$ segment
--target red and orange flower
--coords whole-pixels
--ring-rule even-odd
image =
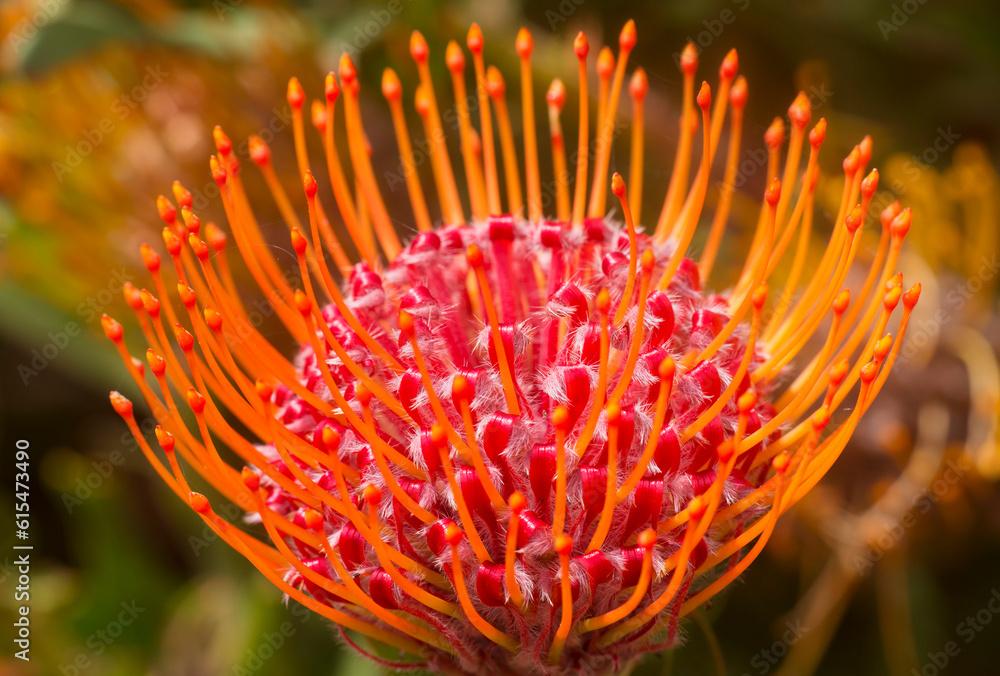
[[[303,87],[293,78],[287,91],[308,218],[296,210],[272,167],[270,148],[256,137],[248,144],[288,228],[297,263],[290,276],[276,262],[254,215],[232,144],[219,127],[211,166],[238,254],[272,311],[302,349],[290,360],[261,333],[231,273],[227,236],[193,212],[191,194],[180,184],[157,202],[177,290],[169,294],[160,255],[144,244],[141,252],[155,291],[127,287],[125,294],[148,346],[145,365],[132,357],[117,320],[102,322],[158,423],[156,454],[139,431],[130,401],[114,391],[110,398],[160,477],[218,534],[288,596],[336,623],[347,642],[366,653],[349,635],[360,634],[415,658],[386,664],[476,673],[593,673],[619,668],[636,655],[673,645],[680,620],[720,592],[760,554],[778,519],[825,475],[887,379],[921,289],[904,290],[895,266],[911,215],[896,203],[881,213],[882,239],[863,284],[853,293],[843,287],[858,250],[879,174],[866,174],[872,143],[867,137],[844,159],[842,201],[822,259],[807,263],[825,119],[812,126],[809,100],[801,94],[788,109],[790,129],[778,118],[768,131],[767,185],[750,249],[731,289],[706,291],[727,225],[748,91],[733,50],[721,63],[718,86],[694,88],[698,57],[691,45],[683,53],[684,96],[675,166],[658,216],[641,229],[644,72],[636,68],[627,89],[632,100],[629,184],[617,173],[609,181],[622,221],[607,216],[608,170],[636,28],[630,21],[621,31],[617,58],[607,48],[597,57],[597,123],[590,124],[588,41],[581,33],[573,44],[579,67],[579,138],[569,160],[560,122],[567,91],[557,80],[547,94],[553,177],[544,183],[539,168],[529,32],[517,35],[524,138],[516,145],[502,75],[485,63],[483,32],[474,24],[467,35],[476,95],[466,93],[466,53],[453,41],[444,53],[452,81],[466,199],[460,193],[422,36],[414,32],[410,47],[419,77],[414,104],[422,124],[440,216],[435,218],[423,189],[396,72],[385,71],[382,90],[391,110],[416,235],[401,243],[366,147],[355,67],[346,54],[310,113],[323,144],[337,226],[307,157]],[[718,200],[699,260],[690,256],[728,116],[728,146]],[[225,520],[189,482],[196,475],[248,515],[256,535]],[[348,157],[344,164],[333,136],[338,106],[345,118]],[[899,308],[897,336],[884,333]],[[850,397],[854,408],[833,419]]]

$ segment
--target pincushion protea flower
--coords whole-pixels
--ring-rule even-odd
[[[696,53],[690,45],[683,54],[684,97],[676,162],[660,215],[641,231],[644,72],[635,69],[628,90],[632,100],[630,191],[617,173],[609,182],[624,222],[606,217],[607,173],[636,25],[627,23],[615,58],[607,48],[599,55],[596,132],[591,153],[587,38],[580,33],[574,45],[579,68],[579,135],[572,183],[560,123],[566,89],[557,80],[547,93],[556,212],[546,221],[536,135],[530,33],[519,33],[523,177],[500,72],[485,65],[483,32],[473,24],[466,39],[474,70],[475,97],[466,96],[466,53],[454,42],[447,49],[470,219],[464,209],[430,72],[428,44],[415,32],[410,47],[420,77],[414,103],[424,128],[442,224],[434,228],[405,116],[401,80],[387,69],[382,88],[391,110],[416,235],[404,247],[395,231],[366,147],[355,67],[345,54],[310,117],[322,140],[334,204],[348,237],[338,237],[307,156],[303,88],[294,78],[287,89],[308,219],[296,211],[272,167],[270,149],[258,138],[248,146],[289,229],[297,265],[285,274],[261,236],[230,140],[217,127],[211,168],[239,254],[273,312],[302,348],[290,361],[260,333],[230,274],[226,235],[191,211],[191,194],[180,184],[158,202],[180,304],[168,294],[160,257],[149,245],[140,251],[156,291],[125,289],[149,348],[144,367],[126,348],[121,324],[107,316],[102,324],[157,420],[158,455],[140,433],[129,401],[116,392],[110,398],[160,477],[219,535],[288,596],[334,622],[352,646],[357,633],[417,658],[388,665],[480,673],[595,673],[623,667],[634,656],[675,643],[679,620],[717,595],[760,554],[778,519],[825,475],[889,375],[919,291],[892,274],[911,216],[896,203],[882,214],[883,237],[855,300],[842,287],[859,247],[878,173],[865,174],[872,146],[867,137],[843,160],[843,199],[824,256],[805,269],[824,119],[811,128],[809,100],[801,94],[790,107],[788,145],[780,118],[768,129],[768,182],[753,242],[732,289],[705,292],[729,215],[747,88],[732,51],[723,59],[715,92],[704,82],[695,94]],[[699,261],[688,258],[728,113],[729,135],[721,193]],[[188,481],[192,471],[249,516],[255,535],[228,522]],[[349,177],[332,134],[339,102],[346,122]],[[794,251],[777,300],[769,307],[767,285],[790,249]],[[897,337],[884,333],[901,300]],[[474,128],[468,100],[477,102],[479,126]],[[849,396],[854,408],[830,422]],[[699,167],[689,171],[700,138]],[[351,264],[348,240],[361,262]]]

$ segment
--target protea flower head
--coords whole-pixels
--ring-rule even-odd
[[[157,453],[140,433],[129,401],[116,392],[110,397],[161,479],[213,529],[287,596],[334,622],[349,644],[391,666],[477,673],[596,673],[622,668],[635,656],[675,644],[681,619],[716,596],[759,555],[777,522],[830,469],[889,375],[920,287],[904,291],[895,267],[911,214],[895,203],[881,214],[882,238],[854,298],[843,286],[858,253],[878,175],[870,172],[871,139],[863,139],[843,161],[843,197],[823,257],[807,261],[825,119],[810,127],[810,101],[801,94],[767,132],[768,179],[751,245],[728,290],[707,291],[729,215],[748,88],[732,51],[722,60],[717,87],[695,84],[698,56],[690,44],[681,58],[684,87],[676,160],[660,213],[641,228],[644,72],[637,68],[630,79],[631,117],[629,184],[608,170],[636,27],[630,20],[621,32],[616,56],[608,48],[593,60],[583,33],[573,43],[579,70],[579,138],[569,161],[560,121],[567,91],[555,81],[546,96],[553,175],[548,181],[539,171],[531,35],[522,29],[513,45],[520,60],[521,144],[513,135],[504,79],[485,63],[487,48],[478,25],[445,51],[455,105],[441,103],[430,75],[428,44],[415,32],[409,46],[420,82],[414,93],[430,172],[417,159],[396,72],[385,70],[382,89],[392,116],[415,235],[403,244],[388,213],[400,211],[372,166],[362,123],[357,72],[346,54],[309,112],[323,145],[331,195],[321,188],[306,150],[305,90],[294,78],[287,89],[304,198],[287,195],[263,139],[251,138],[248,147],[289,230],[295,264],[283,271],[256,220],[234,145],[219,127],[211,167],[237,254],[220,227],[200,220],[183,185],[157,200],[170,267],[149,245],[141,248],[154,291],[125,288],[148,347],[145,366],[130,355],[120,323],[107,316],[102,322],[157,421]],[[259,329],[262,311],[237,289],[230,270],[234,258],[242,261],[273,314],[302,347],[288,358]],[[727,118],[729,131],[719,198],[709,221],[703,208]],[[193,486],[195,475],[246,514],[247,528],[238,527]],[[452,167],[443,117],[456,122],[462,166]],[[399,650],[392,660],[358,644],[358,635]],[[338,108],[346,122],[347,156],[333,139]],[[431,173],[440,215],[435,219],[420,174]],[[708,240],[696,261],[690,244],[705,219]],[[590,108],[590,63],[597,61],[596,124]],[[900,314],[896,338],[885,333],[893,314]],[[473,70],[474,94],[466,92],[467,70]],[[619,217],[609,216],[609,188]],[[167,266],[177,278],[168,294]]]

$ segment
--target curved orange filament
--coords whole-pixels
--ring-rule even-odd
[[[316,323],[326,327],[325,322],[316,322],[311,314],[307,314],[304,318],[309,328],[309,343],[316,354],[322,356],[317,361],[317,365],[335,403],[343,412],[345,417],[356,431],[367,440],[372,449],[377,462],[383,453],[392,458],[394,463],[404,471],[416,478],[426,478],[426,473],[405,456],[380,438],[375,429],[355,413],[339,388],[326,361],[327,351],[324,344],[320,342],[314,329]],[[433,521],[428,511],[420,507],[409,498],[405,499],[397,495],[407,505],[416,505],[417,509],[413,514],[425,522]],[[405,492],[397,484],[398,492]]]
[[[415,625],[377,604],[356,583],[323,533],[307,532],[273,513],[260,496],[255,495],[258,511],[270,537],[282,555],[300,575],[327,591],[344,597],[403,634],[442,650],[452,652],[452,647],[425,627]],[[314,571],[302,563],[277,532],[274,525],[274,520],[280,520],[285,528],[295,537],[302,540],[312,548],[323,551],[332,568],[343,584],[337,584],[328,578]],[[318,512],[313,517],[321,529],[323,521]]]
[[[477,558],[481,562],[492,561],[491,557],[476,529],[472,514],[469,510],[463,494],[457,480],[446,440],[440,432],[440,427],[435,427],[432,431],[434,442],[439,452],[439,457],[463,527],[468,535],[470,545]]]
[[[859,421],[874,391],[872,383],[863,381],[855,409],[845,423],[822,445],[817,449],[815,454],[803,469],[804,475],[799,487],[794,493],[790,493],[786,502],[781,503],[782,510],[786,510],[794,504],[819,481],[844,449]],[[816,469],[811,469],[815,463]]]
[[[392,69],[386,69],[383,76],[383,92],[388,100],[408,195],[418,231],[425,232],[432,230],[432,225],[427,205],[413,153],[412,144],[401,100],[402,92],[398,77]]]
[[[524,612],[527,608],[524,596],[516,577],[517,540],[520,522],[520,513],[527,502],[521,493],[514,491],[507,502],[510,509],[506,538],[505,555],[505,570],[504,577],[507,594],[511,602],[519,611]]]
[[[632,120],[630,146],[629,181],[630,191],[630,208],[636,222],[641,223],[641,214],[643,183],[644,151],[644,107],[645,97],[648,87],[647,75],[641,67],[636,70],[630,83],[630,92],[632,99]]]
[[[323,241],[340,270],[349,270],[351,262],[333,231],[325,211],[317,196],[317,208],[319,215],[320,228],[323,235]],[[303,117],[301,106],[292,106],[293,133],[295,146],[295,151],[299,175],[311,174],[311,169],[305,141]],[[323,122],[321,127],[325,130],[329,126],[332,134],[333,119],[326,115],[328,111],[317,102],[313,104],[321,111]],[[297,79],[293,78],[290,86],[294,83],[299,87]],[[249,201],[245,209],[250,213]]]
[[[336,550],[332,547],[326,537],[319,537],[321,548],[337,575],[347,587],[347,597],[376,617],[401,632],[431,646],[449,653],[454,653],[454,649],[448,641],[434,630],[423,626],[417,626],[378,604],[354,581],[354,577],[347,569]]]
[[[601,629],[621,621],[627,617],[638,607],[649,588],[653,576],[652,565],[653,546],[646,546],[644,550],[639,579],[629,597],[620,605],[600,615],[589,618],[581,622],[578,630],[580,634],[587,633]],[[655,541],[655,531],[642,534]]]
[[[385,557],[394,564],[419,577],[442,590],[447,590],[450,586],[446,577],[409,557],[397,548],[390,547],[380,540],[378,531],[369,527],[364,516],[355,505],[345,479],[343,470],[348,469],[341,463],[337,453],[338,448],[334,447],[330,448],[335,467],[334,475],[342,502],[346,508],[348,517],[367,542],[372,543],[377,549],[380,545]],[[381,545],[376,543],[377,538]]]
[[[445,410],[434,389],[433,382],[424,357],[415,334],[410,334],[409,343],[413,352],[414,361],[421,376],[421,380],[433,413],[437,422],[453,445],[462,453],[468,455],[469,449],[464,439],[460,436],[451,423]],[[401,320],[412,322],[412,318]]]
[[[616,496],[616,503],[620,504],[628,498],[648,470],[648,466],[654,455],[665,420],[673,382],[673,361],[668,359],[664,361],[669,363],[669,367],[661,366],[660,370],[661,374],[659,390],[655,407],[653,421],[642,453],[636,461],[630,474],[618,489]],[[669,377],[663,377],[664,369],[669,368]]]
[[[260,497],[259,491],[252,491],[255,499],[256,511],[271,541],[283,560],[301,576],[329,593],[336,594],[346,599],[351,596],[351,592],[343,585],[339,584],[304,565],[290,548],[285,540],[285,536],[295,537],[317,550],[323,549],[319,538],[313,533],[289,521],[284,517],[279,515],[269,508]]]
[[[499,320],[490,284],[483,266],[481,251],[474,245],[470,245],[469,252],[469,263],[474,272],[483,301],[483,309],[486,314],[497,360],[499,364],[501,377],[508,410],[512,414],[516,416],[521,413],[513,375],[512,355],[507,355],[506,348],[501,334]]]
[[[719,70],[719,77],[718,92],[714,102],[712,113],[711,142],[711,150],[714,155],[718,147],[727,107],[730,102],[730,92],[733,86],[733,81],[737,71],[732,65],[738,63],[737,53],[735,49],[731,49],[724,58]]]
[[[682,444],[688,442],[719,414],[726,405],[731,401],[744,377],[755,354],[755,346],[760,327],[762,306],[755,303],[754,310],[743,356],[729,384],[712,404],[707,408],[690,424],[683,431],[679,437]]]
[[[382,448],[391,448],[391,446],[380,444],[371,444],[372,456],[380,473],[393,496],[412,514],[426,524],[432,523],[437,520],[433,513],[421,506],[399,483],[387,462]],[[378,436],[370,408],[366,403],[362,403],[366,428],[369,435]]]
[[[586,192],[589,154],[589,104],[587,58],[589,47],[584,33],[579,33],[575,42],[575,49],[578,59],[578,89],[579,97],[578,142],[576,152],[576,171],[571,219],[572,224],[576,226],[582,225],[586,206]]]
[[[802,372],[809,375],[808,379],[803,381],[809,383],[810,387],[797,390],[791,388],[781,397],[776,405],[777,413],[760,428],[744,439],[737,448],[737,452],[741,453],[753,447],[767,437],[787,421],[795,419],[800,416],[818,391],[823,385],[824,380],[818,376],[834,346],[834,337],[836,328],[841,324],[840,314],[835,314],[825,343],[815,358]]]
[[[821,369],[825,368],[836,346],[836,337],[843,321],[843,306],[835,303],[833,319],[824,342],[820,350],[815,356],[803,369],[800,374],[778,399],[775,407],[782,413],[786,411],[796,411],[802,413],[793,404],[804,400],[811,401],[821,384],[817,383],[817,377]],[[849,292],[845,289],[838,297],[838,302],[849,297]],[[777,427],[771,427],[772,432]]]
[[[771,276],[783,258],[792,238],[803,221],[804,210],[812,207],[813,197],[818,179],[818,151],[814,146],[810,152],[808,163],[804,175],[804,183],[801,187],[793,211],[786,224],[782,222],[782,215],[778,213],[775,220],[774,243],[773,250],[770,254],[767,266],[767,278]],[[783,229],[778,237],[778,231],[779,227]],[[782,206],[779,200],[778,209]],[[793,184],[787,184],[790,189]]]
[[[562,534],[556,537],[556,546],[560,564],[560,585],[561,613],[560,622],[553,637],[552,643],[549,650],[549,664],[555,664],[559,662],[566,642],[571,631],[573,622],[573,604],[572,591],[569,567],[572,542],[568,536]]]
[[[627,311],[631,306],[632,296],[637,275],[638,261],[638,247],[636,229],[625,183],[617,171],[612,177],[612,191],[618,199],[622,209],[628,233],[629,243],[629,264],[625,287],[613,320],[616,325],[621,324]]]
[[[599,550],[606,539],[611,527],[615,508],[617,503],[618,441],[618,427],[621,410],[616,401],[613,397],[606,410],[607,423],[608,427],[607,436],[607,476],[604,500],[598,523],[587,547],[587,552]]]
[[[608,367],[610,343],[609,328],[609,317],[608,312],[610,301],[607,289],[601,289],[596,299],[596,309],[599,315],[600,328],[598,374],[598,381],[585,425],[574,445],[574,451],[578,457],[582,457],[590,443],[604,404],[604,398],[609,378]]]
[[[781,367],[789,362],[805,345],[832,304],[834,299],[845,279],[851,262],[856,254],[860,238],[855,231],[844,244],[841,260],[834,274],[828,279],[829,289],[825,289],[812,301],[811,313],[804,317],[802,323],[783,337],[779,336],[769,341],[771,353],[765,362],[758,369],[773,376]]]
[[[772,314],[765,329],[764,335],[767,340],[778,327],[782,325],[785,315],[792,305],[792,299],[806,265],[812,233],[814,196],[810,190],[807,196],[802,223],[789,271],[784,283],[783,290],[778,301],[773,308]]]
[[[530,47],[525,43],[526,49],[519,49],[521,93],[522,128],[525,156],[525,171],[529,221],[540,222],[543,216],[540,176],[538,160],[538,149],[535,118]],[[523,27],[517,37],[523,44],[526,39],[530,41],[530,34]]]
[[[440,200],[444,214],[443,218],[446,223],[452,225],[463,225],[465,221],[446,144],[446,136],[443,129],[434,91],[428,60],[426,57],[416,60],[420,84],[419,95],[426,101],[427,113],[421,114],[427,131],[427,139],[430,146],[435,179],[439,187]],[[427,51],[426,41],[418,31],[414,31],[411,38],[411,51],[415,43],[422,45],[425,55]]]
[[[625,364],[619,376],[618,382],[608,399],[612,401],[620,401],[628,388],[632,383],[632,378],[640,353],[645,331],[644,322],[649,289],[655,263],[653,254],[651,249],[646,249],[642,254],[640,263],[641,271],[635,323]]]
[[[702,107],[703,145],[703,153],[697,179],[692,187],[677,219],[675,231],[676,246],[657,286],[658,290],[664,290],[668,287],[685,256],[698,222],[708,185],[712,161],[710,150],[710,120],[708,106]],[[707,83],[703,83],[699,97],[700,101],[702,92],[709,92]]]
[[[320,274],[319,278],[323,289],[329,299],[334,303],[338,311],[354,332],[378,358],[380,363],[387,366],[397,373],[403,372],[404,368],[397,358],[390,353],[361,323],[354,312],[347,304],[339,287],[333,280],[323,254],[321,247],[316,246],[317,236],[313,215],[310,211],[311,232],[314,252]]]
[[[379,382],[367,373],[365,369],[350,357],[346,350],[333,334],[327,323],[324,319],[306,268],[304,256],[298,255],[300,273],[306,297],[310,300],[312,318],[315,325],[319,327],[323,336],[337,357],[358,381],[362,384],[384,405],[397,416],[405,420],[410,420],[409,415],[396,397],[392,394]]]
[[[697,543],[694,534],[704,509],[704,504],[701,498],[695,497],[684,511],[689,514],[696,515],[689,519],[685,535],[679,548],[671,557],[673,564],[673,573],[669,582],[661,594],[638,613],[601,636],[597,643],[598,647],[606,647],[620,640],[647,622],[653,619],[669,605],[678,592],[687,573],[689,558]]]
[[[211,156],[209,162],[211,171],[219,191],[225,213],[241,253],[245,259],[250,256],[253,261],[247,260],[249,270],[265,293],[272,289],[276,289],[281,298],[288,302],[291,291],[262,235],[259,225],[253,213],[243,189],[236,159],[231,154],[227,157],[221,156]],[[182,253],[182,257],[190,254]]]
[[[463,421],[470,458],[478,478],[494,508],[498,509],[505,506],[506,502],[496,487],[485,464],[482,452],[477,443],[475,427],[469,402],[466,398],[461,398],[459,402],[460,413]]]
[[[733,333],[744,320],[746,313],[754,303],[754,294],[744,294],[736,304],[736,308],[732,310],[729,318],[724,326],[708,345],[699,353],[691,353],[686,356],[683,363],[688,368],[695,364],[712,358],[723,346]],[[761,289],[766,277],[766,261],[762,256],[751,273],[755,286],[750,288]],[[764,237],[768,247],[772,240],[775,211],[772,204],[765,228],[769,234]]]
[[[861,416],[870,406],[886,381],[898,354],[909,323],[912,306],[906,305],[900,323],[899,334],[886,352],[885,347],[888,337],[882,339],[878,348],[874,350],[873,360],[867,364],[862,373],[862,385],[857,404],[848,421],[840,431],[842,443],[826,451],[818,470],[814,471],[790,500],[794,503],[813,487],[833,464],[848,441]]]
[[[234,209],[228,189],[225,184],[220,189],[224,209],[239,250],[255,282],[269,302],[274,308],[276,313],[286,326],[294,326],[294,313],[289,304],[291,297],[291,290],[284,278],[276,271],[269,274],[258,260],[254,245],[246,239],[246,231],[244,223]],[[272,286],[269,278],[278,277],[277,290]],[[293,332],[297,339],[302,338],[301,329],[297,329]]]
[[[305,132],[301,103],[297,105],[290,105],[292,112],[292,131],[295,142],[295,159],[301,177],[310,172],[309,155],[306,145]],[[323,234],[323,241],[340,270],[348,270],[351,266],[351,262],[333,231],[325,211],[317,198],[317,208],[320,214],[320,229]],[[323,121],[324,132],[328,129],[332,136],[333,131],[333,108],[328,106],[323,112]],[[289,95],[296,90],[301,93],[302,86],[294,76],[288,83]],[[248,202],[246,210],[250,211]],[[321,106],[318,102],[313,106]]]
[[[396,632],[384,629],[322,603],[284,581],[281,569],[265,560],[243,540],[243,534],[230,528],[229,524],[212,512],[200,515],[207,525],[224,541],[235,550],[240,553],[265,577],[275,586],[290,597],[314,612],[337,624],[365,635],[409,653],[420,656],[426,654],[422,644]]]
[[[482,33],[478,25],[474,23],[468,33],[468,44],[473,57],[478,104],[480,116],[480,133],[482,148],[484,172],[489,215],[498,215],[502,213],[496,158],[495,143],[489,97],[486,84],[486,74],[482,51]],[[474,46],[478,38],[478,49]]]
[[[815,305],[817,296],[821,296],[829,287],[829,281],[833,276],[832,272],[842,259],[842,253],[845,248],[846,231],[845,222],[849,206],[854,201],[855,185],[859,185],[860,179],[855,175],[861,172],[845,173],[845,178],[840,209],[835,220],[831,237],[820,261],[790,315],[779,325],[772,324],[773,329],[767,337],[769,343],[784,341],[790,332],[801,326],[803,320]],[[840,288],[839,282],[834,288]]]
[[[457,42],[453,40],[448,43],[446,50],[446,58],[451,76],[455,110],[458,123],[460,146],[472,216],[479,221],[485,219],[488,214],[485,183],[482,171],[482,166],[473,149],[474,135],[468,106],[469,96],[466,89],[464,67],[464,56]]]
[[[560,117],[564,91],[561,81],[555,79],[549,91],[548,116],[549,120],[551,150],[553,162],[553,178],[556,194],[556,216],[561,221],[566,222],[570,219],[569,174],[566,155],[564,135],[562,129]],[[561,95],[554,95],[557,90]],[[558,104],[552,99],[558,99]]]
[[[187,484],[179,473],[176,478],[163,465],[159,458],[150,447],[143,434],[136,423],[134,418],[130,413],[127,417],[123,416],[127,426],[147,460],[167,486],[182,499],[186,499],[184,490]]]
[[[523,213],[524,208],[516,150],[510,117],[505,97],[505,85],[499,70],[491,65],[487,71],[487,79],[497,118],[497,127],[501,148],[509,213],[520,217]]]
[[[370,212],[376,236],[386,258],[390,262],[396,258],[402,247],[391,221],[375,177],[366,145],[366,138],[359,108],[357,79],[349,56],[345,53],[341,58],[341,79],[344,84],[344,103],[349,152],[356,179],[360,185],[365,204]],[[353,73],[354,79],[343,77],[349,73]]]
[[[723,179],[721,185],[715,212],[706,244],[698,263],[700,278],[706,281],[710,279],[718,252],[729,218],[735,186],[736,173],[739,164],[743,126],[743,105],[733,104],[730,125],[730,134]],[[737,82],[745,89],[745,82],[741,77]]]
[[[806,133],[806,126],[810,112],[810,103],[808,97],[801,91],[788,109],[791,120],[791,131],[782,180],[782,185],[792,186],[797,175],[801,159],[801,153]],[[777,227],[781,230],[785,225],[784,218],[792,197],[791,190],[782,195],[778,205]],[[807,178],[811,172],[807,171]]]
[[[857,302],[852,304],[845,316],[842,332],[846,332],[849,327],[855,326],[855,321],[859,318],[862,308],[867,308],[872,294],[877,292],[876,282],[879,278],[883,262],[887,256],[892,238],[890,227],[883,227],[878,246],[870,264],[866,277],[857,295]]]
[[[634,44],[635,34],[635,21],[629,20],[621,31],[620,47],[611,87],[603,117],[599,118],[599,127],[596,139],[594,169],[588,215],[592,217],[602,217],[604,213],[606,193],[604,189],[610,157],[619,100],[624,81],[625,70]]]
[[[567,486],[566,447],[567,424],[569,417],[569,411],[563,406],[559,406],[554,411],[552,416],[555,429],[556,477],[556,493],[554,505],[552,531],[554,537],[564,532],[567,505],[566,502],[567,498],[566,494]]]
[[[683,77],[683,90],[679,128],[679,137],[671,177],[658,220],[655,235],[656,240],[661,242],[673,232],[687,185],[690,168],[692,147],[697,126],[697,117],[694,104],[694,96],[695,72],[697,68],[697,55],[693,43],[687,43],[682,58],[682,64],[691,63],[690,67],[682,67]]]
[[[864,313],[847,338],[840,337],[842,344],[833,360],[838,360],[854,352],[860,342],[871,326],[880,305],[884,305],[886,295],[878,291],[887,287],[891,280],[890,278],[896,265],[901,250],[903,239],[894,236],[880,277],[874,293],[871,295]],[[875,332],[875,338],[884,329],[884,325],[879,325],[883,327]]]
[[[361,258],[371,266],[375,265],[377,254],[370,231],[362,229],[358,220],[357,207],[345,176],[335,141],[336,99],[340,92],[333,73],[328,73],[325,81],[326,97],[326,124],[323,135],[323,145],[329,179],[337,208],[345,227]]]
[[[779,473],[772,507],[762,519],[764,523],[762,530],[753,547],[739,562],[728,568],[725,572],[696,594],[688,598],[681,607],[680,616],[685,616],[715,596],[733,581],[739,577],[759,555],[769,540],[776,524],[781,511],[778,507],[783,497],[784,481],[784,472]]]
[[[498,629],[483,618],[474,605],[468,591],[464,577],[463,564],[463,558],[458,549],[458,542],[450,542],[453,584],[461,606],[467,620],[486,638],[509,651],[516,652],[520,645],[515,638]]]
[[[817,455],[824,453],[825,449],[834,448],[830,453],[840,453],[836,446],[839,440],[847,441],[870,400],[870,393],[875,391],[870,375],[872,370],[878,368],[878,362],[868,362],[862,370],[862,383],[855,408],[845,422],[838,427],[837,431],[821,444]],[[782,444],[776,443],[771,445],[754,460],[753,466],[758,466],[791,446],[804,436],[813,432],[815,427],[812,420],[808,419],[802,421],[797,427],[790,432],[788,441]],[[835,410],[829,406],[823,405],[826,410]],[[807,440],[804,444],[808,444],[808,435]]]
[[[457,619],[461,618],[461,612],[457,605],[429,592],[405,575],[395,566],[387,552],[392,550],[378,535],[382,529],[382,524],[378,516],[377,505],[369,503],[367,511],[371,530],[375,535],[370,541],[381,565],[400,588],[412,598],[428,608]]]
[[[598,52],[598,54],[595,66],[598,77],[597,107],[595,123],[595,127],[598,131],[602,128],[608,102],[612,77],[613,79],[615,59],[614,53],[610,47],[606,45]]]

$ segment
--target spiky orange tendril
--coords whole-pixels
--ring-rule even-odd
[[[548,88],[549,145],[537,141],[531,33],[517,33],[522,144],[516,144],[505,80],[486,60],[486,43],[478,25],[444,51],[455,103],[442,103],[431,76],[429,46],[416,31],[409,45],[420,83],[408,99],[393,69],[382,75],[415,235],[404,246],[390,214],[399,211],[398,194],[385,194],[367,148],[357,71],[346,54],[308,112],[324,156],[327,192],[309,156],[303,86],[289,82],[295,154],[306,209],[297,209],[273,167],[270,147],[254,136],[248,146],[289,232],[294,262],[276,258],[252,209],[233,144],[219,127],[210,166],[238,255],[271,313],[302,349],[290,360],[260,331],[261,313],[236,286],[227,234],[192,211],[192,194],[178,182],[157,204],[174,279],[167,282],[158,252],[142,245],[153,291],[126,285],[125,294],[147,347],[145,364],[132,356],[119,322],[106,316],[103,325],[156,421],[157,453],[142,435],[129,400],[114,391],[110,397],[157,474],[215,532],[288,596],[350,632],[399,650],[399,664],[479,673],[600,672],[675,642],[679,621],[720,592],[760,554],[780,515],[796,504],[831,468],[887,379],[921,288],[905,290],[895,267],[912,216],[895,203],[881,214],[882,237],[860,289],[845,289],[848,273],[857,261],[877,180],[867,136],[844,158],[842,199],[822,257],[809,259],[824,119],[811,126],[810,100],[801,94],[767,132],[766,186],[749,250],[728,291],[705,293],[702,284],[713,277],[730,215],[748,89],[733,50],[722,59],[717,86],[695,82],[698,56],[690,44],[682,54],[683,95],[675,166],[656,219],[642,224],[644,104],[650,85],[642,69],[632,71],[629,181],[608,175],[637,28],[630,20],[621,31],[617,54],[606,48],[593,60],[583,33],[572,44],[578,67],[578,135],[573,154],[560,124],[569,94],[560,80]],[[436,202],[426,195],[406,110],[411,99],[420,121]],[[250,528],[226,520],[194,486],[206,486],[250,516]],[[705,215],[714,158],[727,145],[714,214]],[[461,164],[453,168],[447,123],[456,125]],[[699,260],[689,257],[700,225],[708,229]],[[339,112],[346,130],[347,148],[334,141]],[[553,173],[543,177],[538,158],[550,151]],[[621,222],[607,217],[609,189]]]

